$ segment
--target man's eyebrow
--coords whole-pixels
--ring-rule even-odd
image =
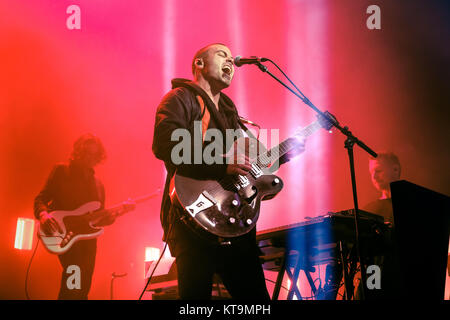
[[[218,53],[224,53],[226,57],[227,56],[228,56],[227,52],[221,49],[219,49],[215,52]]]

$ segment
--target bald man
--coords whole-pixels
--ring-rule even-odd
[[[369,161],[369,170],[373,186],[381,193],[378,199],[366,205],[363,210],[383,216],[385,220],[385,222],[394,223],[393,214],[391,194],[390,183],[400,179],[401,169],[400,161],[394,153],[388,152],[380,152],[377,158],[371,158]]]
[[[211,299],[213,275],[218,274],[232,297],[236,299],[250,299],[269,300],[269,295],[266,287],[264,273],[259,258],[259,249],[257,245],[255,228],[238,239],[232,239],[229,244],[209,243],[190,230],[180,219],[183,213],[181,209],[171,203],[169,195],[169,183],[175,171],[199,179],[219,180],[227,175],[246,175],[251,168],[248,158],[244,158],[242,162],[199,164],[175,164],[171,156],[172,149],[178,142],[171,141],[172,131],[182,128],[192,131],[194,121],[202,121],[202,133],[206,129],[217,129],[226,137],[226,129],[246,129],[240,120],[236,107],[231,99],[221,91],[231,84],[234,74],[233,56],[229,48],[224,44],[214,43],[199,50],[194,56],[192,64],[193,81],[182,79],[172,79],[172,89],[162,100],[157,110],[154,130],[153,151],[156,157],[164,161],[167,175],[161,210],[161,221],[164,232],[164,240],[168,243],[171,253],[176,258],[179,298],[184,299]]]

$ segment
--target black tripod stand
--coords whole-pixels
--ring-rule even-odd
[[[299,98],[308,106],[316,112],[318,116],[327,121],[334,127],[347,137],[344,145],[348,152],[349,162],[350,167],[352,188],[354,207],[355,235],[355,246],[361,271],[361,299],[364,300],[365,296],[366,271],[364,265],[364,259],[361,254],[360,241],[359,226],[358,228],[359,221],[357,193],[355,172],[354,165],[354,161],[353,146],[356,144],[376,159],[377,154],[359,139],[353,135],[347,126],[342,127],[337,120],[336,117],[327,111],[323,112],[316,107],[297,87],[277,65],[271,60],[267,58],[263,58],[259,61],[269,61],[285,76],[298,92],[296,92],[270,72],[267,67],[260,62],[255,63],[261,71],[268,74]]]

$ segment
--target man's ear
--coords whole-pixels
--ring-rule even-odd
[[[202,58],[197,58],[195,62],[195,64],[198,68],[202,68],[204,67],[204,63]]]

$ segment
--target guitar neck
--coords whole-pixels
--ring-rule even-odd
[[[108,208],[110,209],[102,209],[97,211],[91,212],[89,212],[86,216],[88,221],[92,223],[92,224],[96,224],[97,223],[109,215],[110,215],[113,208]]]
[[[322,127],[318,120],[301,129],[296,135],[285,140],[278,145],[272,148],[264,154],[259,156],[257,160],[258,165],[266,167],[268,166],[281,157],[298,146],[298,142],[296,136],[307,137],[311,135]]]
[[[87,216],[88,220],[95,224],[104,218],[112,214],[112,213],[116,213],[116,216],[120,216],[126,212],[121,212],[123,207],[123,203],[121,203],[114,206],[108,208],[93,212],[88,213]],[[159,195],[160,191],[159,189],[154,193],[150,194],[136,198],[132,200],[136,204],[144,202]]]

